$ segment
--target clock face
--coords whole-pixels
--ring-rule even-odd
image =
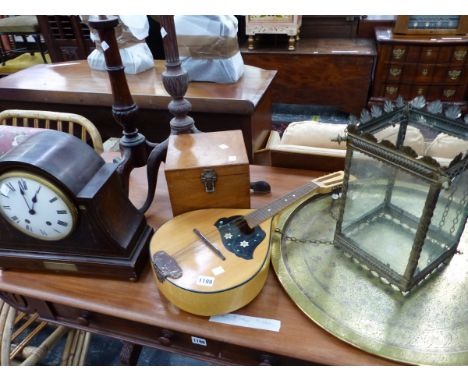
[[[53,241],[62,239],[68,236],[75,226],[77,214],[76,209],[70,199],[52,183],[36,175],[21,171],[11,171],[0,176],[0,212],[6,220],[14,227],[27,235],[37,239]]]

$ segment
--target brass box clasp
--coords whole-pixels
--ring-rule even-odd
[[[207,193],[211,193],[215,191],[215,184],[217,180],[217,175],[214,169],[204,169],[201,175],[201,181],[204,185],[205,186],[205,190]]]

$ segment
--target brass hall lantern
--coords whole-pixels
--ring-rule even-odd
[[[455,253],[467,219],[468,179],[468,115],[462,120],[459,107],[451,106],[445,109],[440,100],[429,103],[421,96],[406,104],[400,97],[394,103],[386,100],[383,110],[376,106],[362,112],[360,121],[353,117],[348,127],[345,169],[341,206],[335,233],[334,244],[384,282],[406,294],[440,267],[450,261]]]

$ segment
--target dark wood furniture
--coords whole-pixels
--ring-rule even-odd
[[[319,364],[342,365],[388,365],[394,363],[362,351],[337,339],[316,325],[301,312],[283,290],[272,270],[262,291],[254,301],[235,313],[243,315],[281,320],[280,332],[251,329],[209,322],[208,318],[196,316],[180,311],[160,295],[147,264],[138,282],[127,282],[115,280],[13,271],[0,271],[1,297],[12,305],[27,311],[37,311],[43,319],[132,342],[203,359],[218,364]],[[272,185],[272,195],[256,195],[252,197],[252,207],[257,208],[302,185],[312,177],[322,175],[317,172],[257,166],[251,166],[251,176],[253,180],[264,179]],[[172,217],[167,188],[161,168],[155,201],[145,215],[148,221],[155,229]],[[146,182],[143,168],[137,168],[132,174],[130,181],[130,196],[136,204],[144,202]],[[206,346],[201,344],[206,340]]]
[[[385,98],[394,99],[401,95],[406,101],[418,96],[423,96],[430,101],[439,99],[445,102],[456,103],[464,108],[467,104],[468,68],[468,36],[451,36],[395,35],[390,28],[376,28],[376,36],[378,55],[370,103],[382,103]]]
[[[94,71],[90,69],[86,61],[73,61],[65,63],[48,65],[38,65],[0,79],[0,110],[9,109],[29,109],[70,112],[85,116],[97,126],[104,140],[110,137],[121,137],[121,128],[113,119],[111,109],[113,98],[107,72]],[[250,66],[245,66],[245,73],[236,84],[221,84],[201,82],[191,82],[185,96],[192,105],[192,110],[189,114],[196,122],[196,127],[205,132],[238,129],[242,130],[249,158],[252,161],[254,151],[262,147],[271,129],[271,104],[270,85],[277,72],[270,70],[264,70]],[[134,125],[152,142],[159,142],[169,136],[171,115],[168,109],[168,104],[172,99],[164,89],[161,79],[161,74],[164,70],[164,62],[157,60],[153,69],[134,75],[127,76],[130,91],[139,109]]]
[[[94,43],[90,40],[90,31],[87,25],[81,22],[79,16],[73,15],[37,15],[40,30],[46,44],[52,62],[63,62],[73,60],[86,59],[95,47]]]
[[[19,16],[0,16],[0,63],[5,66],[5,61],[22,53],[28,52],[32,55],[36,52],[40,52],[41,55],[44,62],[47,63],[44,48],[41,42],[40,32],[37,18],[34,16],[21,15]],[[33,37],[34,43],[33,47],[30,47],[26,37]],[[21,48],[16,41],[16,36],[21,37],[23,41]],[[4,42],[4,36],[6,37],[6,41]]]
[[[245,45],[241,49],[244,63],[266,69],[279,71],[272,84],[272,100],[276,103],[309,104],[328,105],[334,106],[338,109],[349,113],[358,114],[367,104],[374,60],[376,54],[374,44],[371,39],[315,38],[302,38],[297,42],[296,51],[287,51],[282,48],[272,47],[259,44],[255,50],[249,51]]]
[[[355,38],[356,36],[361,17],[353,15],[303,15],[300,36],[302,39],[311,38]]]

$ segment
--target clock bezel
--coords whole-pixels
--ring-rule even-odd
[[[21,177],[33,180],[51,189],[65,203],[69,210],[71,215],[71,222],[72,226],[66,235],[58,238],[54,238],[44,237],[32,234],[21,226],[14,223],[5,215],[4,210],[0,207],[0,214],[12,227],[28,236],[28,237],[42,241],[56,242],[67,239],[75,230],[78,222],[78,210],[75,204],[72,200],[61,188],[51,181],[44,177],[27,170],[12,169],[0,174],[0,182],[6,178],[15,177]]]

